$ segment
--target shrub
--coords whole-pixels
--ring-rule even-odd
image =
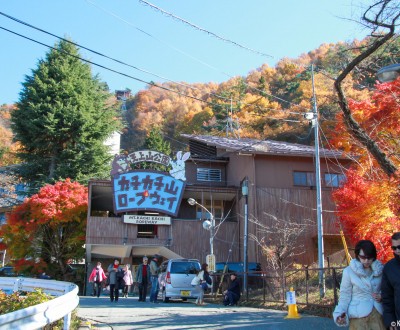
[[[35,289],[34,291],[25,294],[21,292],[15,292],[9,295],[4,292],[0,290],[0,315],[3,314],[9,313],[45,302],[54,298],[50,295],[45,293],[40,289]]]

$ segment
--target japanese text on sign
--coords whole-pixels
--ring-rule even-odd
[[[129,172],[115,175],[113,178],[114,202],[114,209],[116,213],[128,211],[145,210],[152,210],[176,216],[180,204],[185,183],[172,177],[159,172],[151,171],[136,170]]]

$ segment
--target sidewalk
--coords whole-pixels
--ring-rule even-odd
[[[316,329],[321,330],[337,328],[331,319],[305,315],[298,319],[285,319],[287,312],[246,307],[227,307],[216,304],[209,304],[201,307],[194,305],[193,301],[183,302],[179,301],[155,304],[138,302],[136,297],[123,298],[116,302],[111,303],[108,297],[103,296],[99,298],[93,297],[80,297],[80,303],[78,309],[78,316],[85,320],[80,329],[124,330],[141,329],[155,329],[159,330],[180,329],[250,329],[297,330]]]

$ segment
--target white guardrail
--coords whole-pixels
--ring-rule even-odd
[[[10,292],[23,291],[31,292],[38,288],[51,295],[56,297],[50,301],[2,315],[0,315],[0,330],[12,329],[14,330],[39,329],[64,317],[64,330],[69,330],[71,321],[71,312],[79,305],[78,289],[77,285],[68,282],[20,277],[0,277],[0,289],[8,293]]]

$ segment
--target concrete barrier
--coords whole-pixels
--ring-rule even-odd
[[[20,329],[39,329],[64,317],[64,330],[69,330],[71,321],[71,312],[79,305],[78,289],[77,285],[68,282],[19,277],[0,277],[0,289],[9,292],[24,291],[31,292],[38,288],[42,289],[46,293],[56,297],[50,301],[0,316],[0,330],[11,329],[15,330]]]

